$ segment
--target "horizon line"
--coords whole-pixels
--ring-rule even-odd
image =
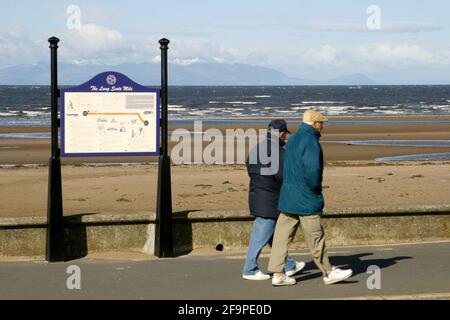
[[[362,87],[390,86],[450,86],[450,82],[448,83],[436,83],[414,84],[219,84],[215,85],[207,84],[169,84],[169,87],[194,87],[198,86],[205,87],[281,87],[322,87],[351,87],[355,86]],[[4,84],[0,83],[0,86],[50,86],[50,84]],[[79,83],[75,84],[58,84],[58,86],[77,86],[81,84]],[[159,87],[160,84],[156,85],[150,84],[141,84],[144,86],[155,87]]]

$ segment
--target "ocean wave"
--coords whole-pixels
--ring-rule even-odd
[[[342,101],[302,101],[302,104],[329,104],[342,103],[346,103]]]
[[[254,98],[271,98],[271,95],[255,95]]]
[[[377,107],[364,106],[364,107],[349,106],[349,107],[356,108],[358,110],[373,110],[377,108]]]
[[[205,113],[205,111],[203,110],[199,111],[201,110],[197,111],[193,111],[189,112],[189,115],[204,115]]]
[[[4,109],[10,113],[17,114],[21,112],[20,110],[14,110],[10,108],[12,107],[7,107]]]
[[[446,104],[431,104],[426,107],[434,109],[441,110],[449,109],[450,105]]]
[[[47,132],[31,132],[29,133],[0,133],[0,139],[50,139],[51,137],[51,133]]]
[[[41,164],[0,164],[0,168],[23,168],[21,167],[36,168],[45,166],[47,165]]]
[[[328,108],[328,110],[338,111],[341,111],[346,110],[350,108],[350,106],[330,106],[326,108]]]
[[[168,111],[171,112],[176,112],[185,111],[188,109],[182,106],[173,106],[169,105],[168,107]]]
[[[52,114],[49,112],[35,111],[27,110],[23,110],[19,112],[22,114],[23,114],[28,117],[46,116]]]
[[[256,102],[238,102],[234,104],[250,105],[255,105],[258,103]]]
[[[377,108],[382,109],[387,109],[398,108],[398,106],[388,105],[380,105],[382,106],[378,106]]]
[[[381,113],[385,115],[402,115],[406,113],[405,111],[397,110],[374,110],[373,112],[377,113]]]
[[[248,105],[256,105],[257,103],[258,102],[250,101],[210,101],[207,103],[212,104],[225,104]]]

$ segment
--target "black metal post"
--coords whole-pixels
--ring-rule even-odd
[[[64,232],[63,219],[62,196],[61,170],[60,155],[60,150],[58,146],[58,129],[59,125],[58,112],[58,100],[59,94],[57,78],[57,51],[59,39],[55,37],[48,39],[50,44],[51,54],[51,156],[49,160],[48,198],[47,211],[47,232],[46,255],[46,259],[49,263],[64,260]]]
[[[158,257],[173,257],[173,242],[172,219],[171,183],[170,160],[168,153],[168,72],[167,53],[169,40],[164,38],[159,41],[161,52],[161,132],[161,151],[158,164],[157,214],[156,218],[155,243],[155,255]]]

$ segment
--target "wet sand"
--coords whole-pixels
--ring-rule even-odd
[[[327,142],[336,141],[361,140],[450,140],[450,122],[449,124],[399,125],[369,125],[353,126],[349,125],[327,126],[324,131],[321,140],[326,161],[373,160],[379,157],[396,156],[423,153],[433,153],[450,152],[450,148],[429,147],[425,148],[412,147],[370,146],[338,144]],[[46,164],[50,155],[50,139],[0,139],[0,164]],[[89,157],[87,158],[62,158],[62,164],[80,164],[88,162],[102,163],[137,162],[156,162],[158,157]],[[0,133],[25,132],[49,132],[49,128],[41,127],[0,127]],[[445,117],[414,117],[413,120],[445,120]],[[228,126],[217,126],[223,133],[228,129],[236,129],[236,127]],[[182,126],[178,127],[169,127],[170,132],[180,127],[192,130],[192,126]],[[392,120],[394,118],[372,118],[372,121]],[[178,141],[169,142],[169,152]],[[244,131],[251,128],[262,129],[266,127],[247,127],[241,127]],[[293,133],[299,128],[295,126],[290,128]],[[412,118],[404,117],[395,120],[409,120]],[[365,121],[364,118],[354,118],[358,121]],[[206,146],[211,142],[205,141],[202,146]],[[204,126],[203,131],[211,127]]]
[[[345,207],[429,204],[450,204],[450,161],[380,162],[372,160],[379,157],[438,152],[450,152],[450,148],[434,148],[367,146],[351,145],[332,143],[336,141],[360,140],[450,140],[450,124],[428,124],[424,125],[344,126],[327,126],[321,139],[326,163],[324,175],[324,192],[327,209]],[[113,165],[107,163],[126,162],[148,163],[157,161],[156,157],[98,157],[94,158],[62,158],[64,215],[100,212],[121,212],[154,211],[156,206],[157,166],[152,164]],[[0,167],[0,217],[25,216],[45,216],[47,203],[48,161],[50,154],[50,141],[45,139],[0,139],[0,164],[41,164],[29,167]],[[174,165],[172,169],[173,211],[191,210],[247,209],[249,180],[244,165]],[[48,132],[49,128],[0,127],[0,133],[13,132]],[[413,120],[443,120],[443,117],[431,118],[420,117]],[[221,126],[220,130],[224,131],[229,127]],[[98,165],[86,165],[87,161]]]

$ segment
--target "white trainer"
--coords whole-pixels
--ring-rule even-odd
[[[323,277],[323,279],[324,283],[328,285],[336,283],[344,280],[347,279],[352,276],[352,270],[350,269],[345,270],[337,268],[338,267],[332,267],[332,269],[328,275],[329,276]]]
[[[305,262],[297,262],[296,260],[295,267],[295,268],[286,272],[285,274],[290,277],[294,275],[300,271],[305,267]]]
[[[296,284],[296,280],[295,279],[290,277],[285,274],[284,275],[277,277],[272,277],[272,285],[275,286],[281,286],[294,285]]]
[[[242,277],[247,280],[266,280],[270,279],[270,275],[265,274],[261,271],[257,271],[254,275],[243,275]]]

